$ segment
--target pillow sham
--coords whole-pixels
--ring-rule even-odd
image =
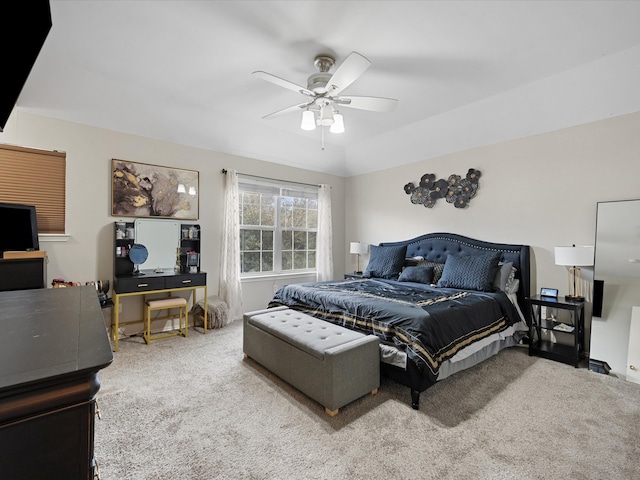
[[[456,288],[469,290],[486,291],[492,290],[500,255],[500,253],[496,252],[487,254],[474,256],[458,256],[448,255],[441,278],[437,283],[437,287]]]
[[[516,292],[518,287],[517,283],[520,282],[515,277],[515,275],[517,270],[515,267],[511,267],[511,272],[507,280],[504,291],[508,293],[515,288]],[[512,285],[516,284],[515,287]]]
[[[493,285],[495,289],[498,289],[504,291],[506,290],[507,283],[515,277],[515,269],[513,266],[513,262],[499,262],[499,267],[497,270]]]
[[[514,279],[511,283],[507,285],[505,292],[505,293],[510,294],[516,294],[519,288],[520,279]]]
[[[444,267],[445,263],[438,263],[426,260],[418,261],[418,266],[427,266],[433,268],[433,283],[437,283],[441,277]]]
[[[433,281],[433,267],[425,266],[410,266],[404,268],[397,281],[414,282],[427,284],[431,284]]]
[[[370,245],[370,258],[363,276],[369,278],[374,278],[397,279],[402,269],[405,260],[406,246],[380,246]]]

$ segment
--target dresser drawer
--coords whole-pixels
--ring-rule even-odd
[[[165,278],[166,282],[165,284],[166,288],[180,288],[198,286],[202,286],[206,285],[206,274],[205,272],[191,274],[177,275]]]
[[[131,278],[116,277],[115,293],[124,293],[139,292],[155,290],[160,290],[165,288],[165,279],[161,277],[151,277],[147,278],[143,277],[129,277]]]

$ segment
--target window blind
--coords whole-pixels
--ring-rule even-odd
[[[32,205],[36,206],[37,220],[39,233],[65,234],[65,196],[66,154],[62,152],[50,151],[6,145],[0,145],[0,202]]]

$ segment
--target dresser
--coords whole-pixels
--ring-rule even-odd
[[[112,363],[113,356],[95,286],[77,287],[0,292],[0,443],[0,478],[13,480],[92,479],[95,472],[94,437],[95,399],[100,387],[99,371]]]

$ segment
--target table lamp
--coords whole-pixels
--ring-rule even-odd
[[[362,254],[367,254],[369,249],[369,245],[364,243],[356,242],[350,242],[350,253],[357,255],[357,269],[354,273],[358,274],[362,273],[359,266],[359,256]]]
[[[582,296],[581,273],[580,266],[594,266],[594,246],[574,246],[565,246],[555,247],[555,265],[569,266],[569,294],[565,296],[565,300],[582,301],[586,299]]]

